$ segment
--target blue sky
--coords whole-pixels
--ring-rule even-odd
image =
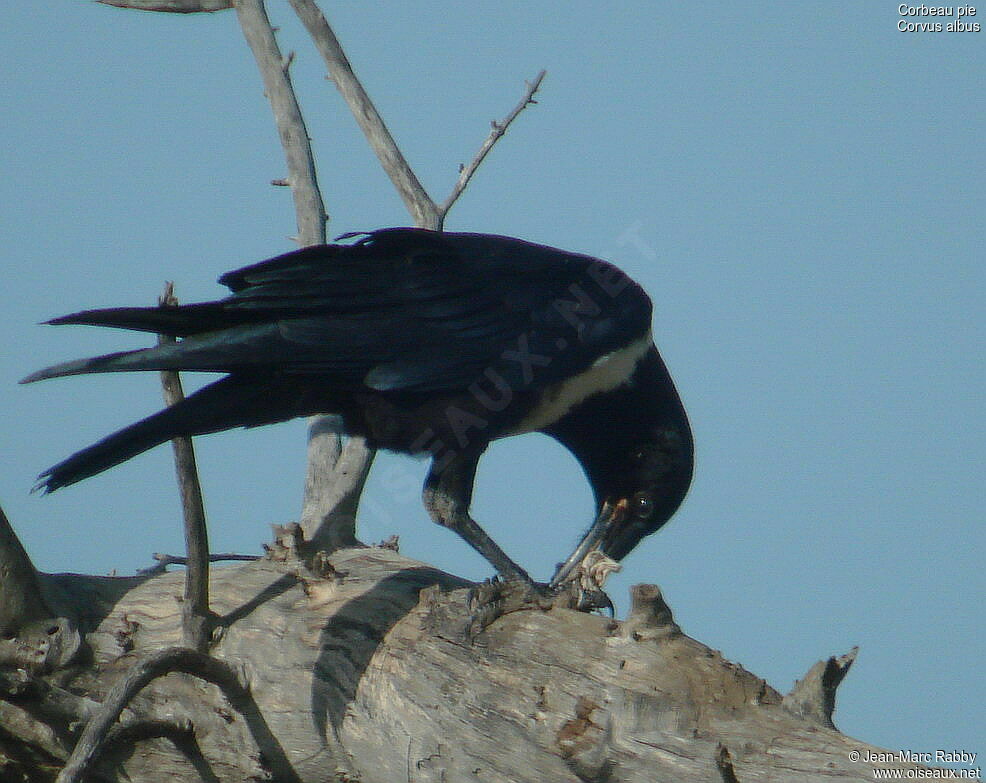
[[[497,146],[447,220],[447,229],[503,233],[612,259],[641,282],[655,300],[655,335],[692,419],[698,467],[690,497],[672,522],[631,554],[609,591],[624,610],[631,583],[658,582],[685,630],[785,691],[816,659],[861,645],[860,657],[840,691],[836,722],[848,734],[894,749],[983,752],[983,675],[983,253],[986,33],[907,33],[898,31],[898,4],[884,0],[797,6],[787,3],[399,3],[323,6],[361,78],[427,189],[440,201],[488,131],[521,97],[524,80],[548,69],[539,98]],[[183,302],[216,297],[221,272],[289,250],[295,226],[290,194],[267,183],[286,172],[258,75],[231,13],[191,17],[142,14],[76,2],[37,4],[18,0],[9,6],[0,35],[5,122],[0,227],[5,238],[0,501],[40,569],[126,574],[151,563],[152,551],[180,552],[182,535],[170,451],[164,447],[50,498],[27,495],[38,471],[160,405],[155,376],[79,378],[21,387],[17,379],[54,361],[143,345],[147,336],[36,325],[43,319],[86,307],[152,303],[169,278]],[[573,459],[549,439],[534,434],[496,444],[480,465],[474,513],[507,551],[543,579],[592,517],[589,490]],[[273,523],[297,517],[303,478],[303,422],[197,440],[214,551],[256,552]],[[334,235],[409,221],[286,3],[270,3],[283,49],[297,51],[292,73],[308,121]],[[469,578],[484,579],[490,569],[461,542],[428,522],[418,500],[425,463],[388,456],[379,460],[366,491],[359,533],[368,542],[399,532],[403,552]]]

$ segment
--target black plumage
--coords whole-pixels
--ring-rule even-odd
[[[493,439],[533,430],[545,432],[567,446],[581,463],[595,492],[597,520],[556,578],[561,579],[594,547],[619,560],[672,515],[688,490],[692,467],[692,442],[687,420],[674,386],[650,336],[651,302],[641,288],[614,266],[594,258],[501,236],[388,229],[360,236],[351,243],[309,247],[221,276],[232,295],[219,301],[170,307],[91,310],[54,319],[53,324],[90,324],[161,333],[181,339],[160,346],[64,363],[31,375],[24,382],[82,373],[172,369],[223,372],[226,376],[172,406],[77,453],[42,474],[39,486],[49,492],[94,475],[173,437],[262,425],[313,414],[337,414],[343,432],[365,436],[374,447],[434,457],[423,495],[432,519],[459,532],[506,577],[529,578],[468,516],[473,480],[479,457]]]

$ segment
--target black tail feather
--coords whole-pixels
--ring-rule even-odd
[[[119,328],[170,335],[177,338],[227,327],[248,320],[250,316],[228,311],[219,301],[170,307],[131,307],[87,310],[51,319],[45,323],[53,325],[88,325]]]
[[[254,426],[286,420],[299,415],[292,406],[283,386],[262,384],[255,379],[245,381],[235,376],[229,376],[205,387],[178,403],[123,429],[76,453],[42,473],[33,491],[51,492],[102,472],[160,444],[179,436],[207,434],[241,426]]]
[[[212,332],[194,335],[180,341],[163,343],[156,346],[69,361],[40,370],[22,379],[20,383],[24,384],[52,378],[92,373],[162,370],[180,370],[230,372],[252,366],[265,366],[262,348],[271,341],[278,340],[278,324],[247,325],[238,330],[234,340],[225,332]]]

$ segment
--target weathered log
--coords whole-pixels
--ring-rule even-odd
[[[468,583],[383,548],[353,548],[301,560],[279,545],[273,559],[212,569],[211,596],[222,632],[211,653],[235,668],[249,692],[232,704],[218,687],[187,674],[170,674],[147,685],[123,713],[120,733],[142,741],[112,744],[99,758],[93,780],[116,780],[124,774],[143,783],[219,780],[378,781],[680,781],[794,781],[873,780],[871,765],[852,761],[851,752],[880,751],[788,710],[774,687],[681,632],[656,586],[637,586],[631,616],[624,622],[563,609],[512,611],[475,636],[469,637]],[[63,596],[59,610],[76,618],[89,655],[56,675],[7,672],[0,679],[0,756],[35,760],[36,780],[49,780],[71,751],[84,723],[136,660],[181,641],[182,574],[169,573],[140,578],[39,575],[48,593]]]

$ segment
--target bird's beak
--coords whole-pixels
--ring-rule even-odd
[[[549,583],[551,587],[556,587],[568,580],[575,568],[581,564],[589,553],[600,547],[600,544],[614,536],[620,524],[625,518],[628,507],[627,499],[620,499],[615,504],[607,500],[603,503],[595,520],[571,555],[562,563],[558,567],[555,574]],[[608,554],[608,547],[604,545],[602,550]]]
[[[640,528],[632,524],[624,524],[614,523],[607,526],[599,546],[602,552],[614,560],[620,561],[634,548],[641,538]],[[625,515],[620,521],[625,521]]]

